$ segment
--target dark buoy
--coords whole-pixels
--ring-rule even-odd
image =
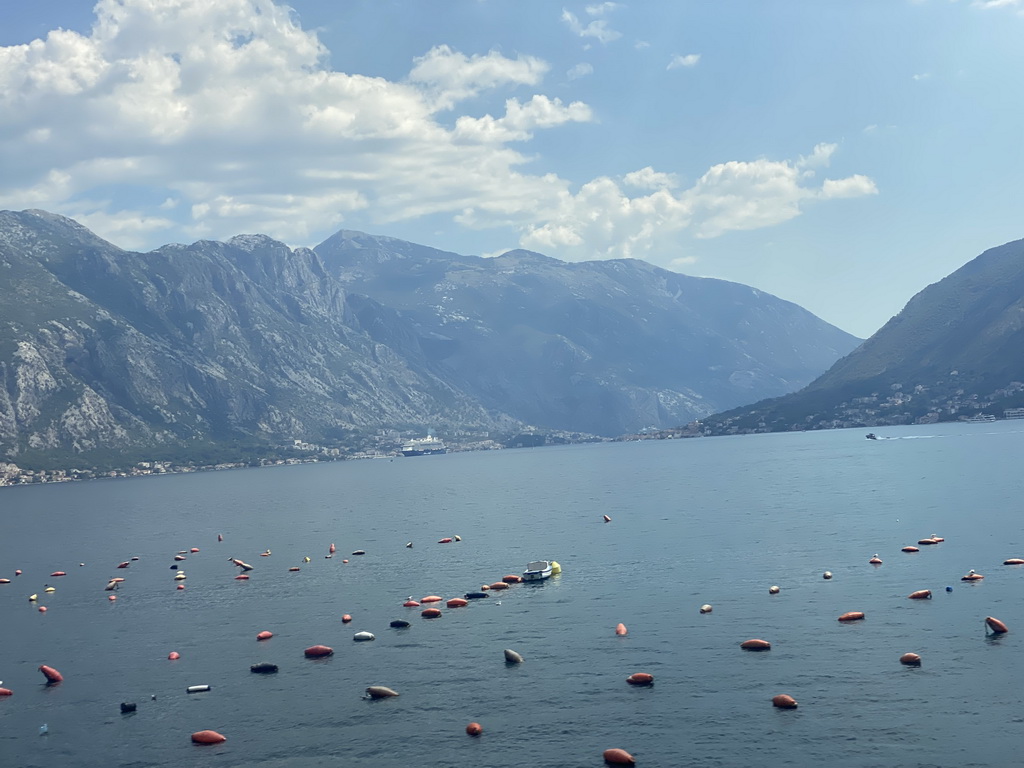
[[[945,589],[946,592],[951,592],[953,591],[953,587],[951,586],[946,586]]]
[[[389,626],[393,628],[407,628],[411,626],[410,622],[403,620],[392,620]]]
[[[489,595],[485,592],[469,592],[464,595],[466,600],[489,598]]]
[[[261,662],[250,666],[250,670],[252,673],[267,674],[277,673],[279,669],[278,665],[267,662]]]
[[[137,711],[137,703],[132,703],[122,702],[120,705],[120,709],[121,713],[131,713]]]

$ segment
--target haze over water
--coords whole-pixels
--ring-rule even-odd
[[[23,767],[319,766],[434,767],[601,766],[604,748],[624,747],[644,766],[1009,766],[1024,738],[1021,704],[1024,570],[1000,564],[1024,553],[1019,504],[1024,422],[883,428],[874,442],[857,430],[563,447],[247,470],[0,490],[0,576],[13,581],[0,587],[0,681],[15,694],[0,701],[0,765]],[[539,585],[518,585],[428,621],[400,604],[409,596],[461,596],[543,557],[558,560],[564,573]],[[202,550],[183,562],[186,590],[175,590],[172,555],[193,546]],[[188,735],[209,727],[229,737],[223,746],[195,747]],[[992,614],[1010,626],[1010,634],[987,639],[981,620]],[[367,685],[390,685],[400,697],[375,701],[360,698]],[[336,649],[328,660],[306,660],[302,649],[321,642]],[[946,541],[909,555],[899,549],[933,533]],[[756,636],[774,644],[768,653],[743,653],[738,644]],[[656,676],[653,688],[632,688],[624,678],[640,670]],[[248,582],[235,581],[231,556],[255,565]],[[800,709],[785,712],[770,705],[779,692],[796,697]],[[66,682],[46,687],[38,665],[56,666]],[[262,660],[280,665],[278,675],[253,675],[247,667]],[[112,604],[102,587],[117,575],[127,578]],[[897,659],[908,650],[923,655],[920,669],[902,667]],[[835,619],[846,611],[865,611],[866,621],[843,625]],[[505,647],[525,656],[522,666],[503,663]],[[987,576],[980,584],[959,582],[970,568]],[[917,589],[932,589],[932,601],[906,600]],[[485,727],[479,739],[463,733],[471,720]],[[376,634],[375,642],[352,642],[361,629]],[[187,685],[211,684],[210,692],[187,695]],[[44,616],[26,598],[33,592],[49,610]],[[121,701],[138,703],[137,713],[121,715]],[[393,618],[411,621],[409,629],[388,628]],[[630,628],[625,638],[613,634],[618,621]],[[461,543],[436,543],[458,533]]]

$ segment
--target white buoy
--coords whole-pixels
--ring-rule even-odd
[[[356,641],[371,641],[376,639],[373,633],[366,631],[361,631],[354,634],[353,639]]]

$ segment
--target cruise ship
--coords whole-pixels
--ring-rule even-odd
[[[405,442],[401,449],[402,456],[417,456],[439,454],[446,454],[447,448],[443,441],[438,438],[429,435],[424,438],[413,438]]]

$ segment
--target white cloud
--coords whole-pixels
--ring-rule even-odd
[[[585,38],[593,38],[602,43],[609,43],[623,36],[618,32],[610,28],[607,21],[603,19],[596,19],[585,25],[571,12],[563,9],[561,19],[575,35]]]
[[[601,176],[577,187],[553,173],[523,171],[543,159],[515,150],[541,131],[596,120],[590,107],[581,101],[566,102],[539,91],[549,65],[532,56],[507,57],[497,52],[470,55],[439,45],[414,61],[404,82],[334,71],[315,33],[303,30],[286,9],[266,0],[98,0],[95,25],[88,35],[59,30],[29,44],[0,48],[0,208],[43,208],[70,215],[122,247],[150,248],[169,239],[222,238],[259,231],[294,245],[310,244],[341,226],[354,212],[383,229],[391,222],[440,214],[467,228],[516,228],[523,244],[568,259],[632,256],[655,258],[685,232],[702,237],[775,224],[798,215],[807,202],[875,193],[872,180],[859,175],[813,183],[808,168],[826,165],[836,147],[822,143],[797,161],[735,161],[716,165],[686,190],[672,173],[645,167],[615,179]],[[504,113],[471,113],[465,105],[476,96],[504,96]]]
[[[911,76],[914,81],[922,81],[930,79],[931,75],[930,73],[916,73]]]
[[[619,7],[619,4],[612,2],[603,2],[598,4],[588,5],[585,9],[587,14],[591,16],[600,16],[614,10]]]
[[[700,61],[701,54],[690,54],[684,55],[674,54],[671,58],[666,68],[668,70],[693,67]]]
[[[445,44],[432,49],[425,56],[417,58],[409,80],[426,88],[433,95],[434,109],[451,109],[457,103],[477,95],[482,91],[509,84],[524,85],[537,85],[548,69],[548,64],[530,56],[509,59],[494,51],[484,56],[467,56],[450,48]]]
[[[663,183],[648,195],[629,197],[618,182],[605,176],[583,185],[575,195],[565,192],[559,196],[558,207],[549,214],[546,221],[528,224],[520,241],[523,247],[554,252],[560,257],[575,260],[622,257],[640,257],[657,262],[660,254],[676,250],[679,233],[687,229],[699,238],[716,237],[730,231],[747,230],[776,225],[800,215],[803,206],[812,201],[877,194],[873,181],[863,175],[824,181],[821,186],[810,185],[802,168],[811,157],[821,164],[832,154],[835,145],[819,144],[810,155],[794,161],[732,161],[713,166],[692,187],[675,194]],[[639,186],[641,181],[675,181],[647,167],[622,178],[623,184]]]
[[[567,73],[568,80],[573,80],[590,75],[594,70],[591,64],[585,62],[574,65]]]

